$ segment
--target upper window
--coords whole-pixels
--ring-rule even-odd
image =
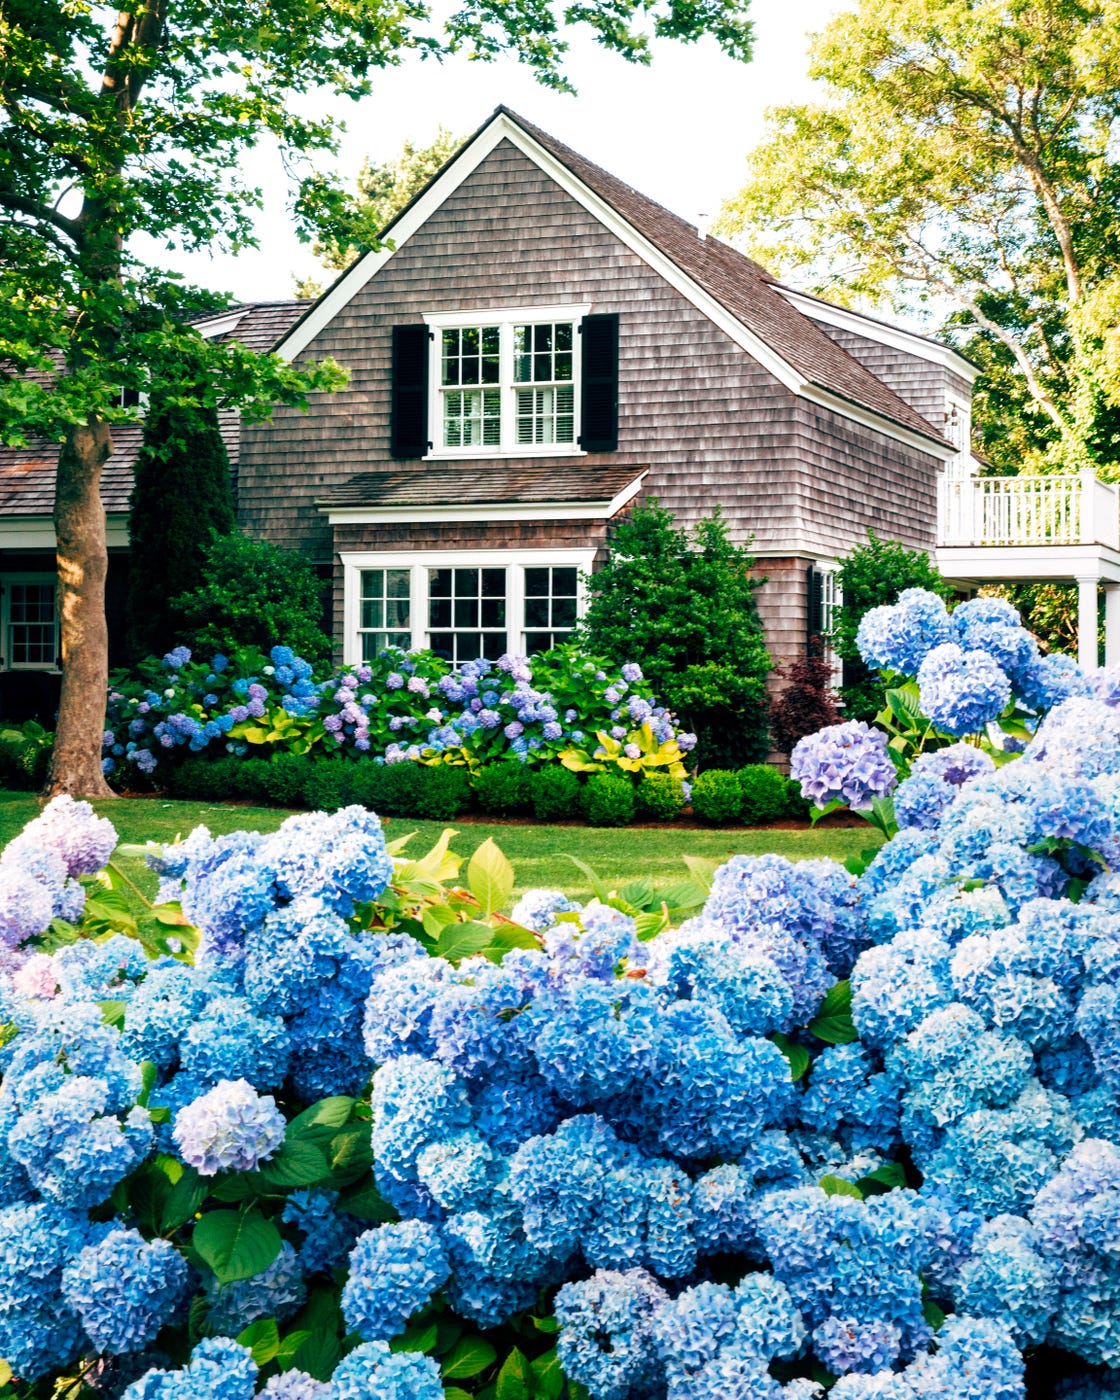
[[[552,455],[578,452],[579,325],[586,307],[431,315],[433,364],[431,456]]]

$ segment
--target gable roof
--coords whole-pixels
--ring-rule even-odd
[[[58,444],[40,440],[22,448],[0,446],[0,517],[48,517],[53,513],[58,452]],[[194,323],[203,335],[219,340],[236,339],[256,351],[266,352],[300,315],[307,304],[301,300],[247,303]],[[103,507],[109,516],[128,513],[133,483],[133,472],[142,441],[142,423],[121,423],[112,429],[114,450],[102,469],[101,496]],[[233,471],[237,469],[240,437],[238,413],[227,411],[219,414],[220,427]]]
[[[727,244],[701,236],[695,226],[635,190],[502,105],[380,234],[386,245],[359,257],[277,343],[275,350],[289,360],[299,354],[504,139],[515,145],[793,392],[945,459],[956,451],[925,418],[832,339],[788,298],[778,282],[753,260]]]

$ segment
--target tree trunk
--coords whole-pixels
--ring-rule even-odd
[[[101,468],[113,448],[109,428],[105,423],[91,422],[71,429],[59,453],[54,519],[57,544],[59,614],[61,622],[62,680],[59,714],[45,794],[50,797],[64,792],[76,797],[108,798],[114,796],[101,770],[101,750],[108,686],[108,635],[105,608],[105,591],[108,559],[105,516],[100,497]]]

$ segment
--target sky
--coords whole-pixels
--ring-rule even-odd
[[[397,156],[405,139],[427,144],[441,126],[467,137],[502,102],[636,188],[693,222],[716,215],[722,201],[744,181],[746,156],[762,135],[766,108],[808,97],[813,87],[806,75],[807,34],[820,29],[843,6],[843,0],[752,0],[756,52],[748,65],[727,59],[710,40],[689,46],[659,41],[649,68],[631,65],[575,34],[566,71],[578,90],[577,97],[548,91],[512,59],[480,64],[457,58],[441,64],[415,59],[376,77],[374,93],[357,104],[340,99],[334,112],[345,117],[347,129],[335,168],[349,183],[367,156],[376,163]],[[262,149],[252,155],[251,173],[264,192],[264,205],[257,222],[260,248],[234,257],[153,249],[154,259],[200,285],[251,301],[291,297],[294,276],[330,281],[309,248],[294,237],[287,207],[288,184],[275,151]]]

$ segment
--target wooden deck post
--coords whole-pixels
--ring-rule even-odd
[[[1078,587],[1078,660],[1083,670],[1097,670],[1099,665],[1098,646],[1098,613],[1097,600],[1098,578],[1094,577],[1080,577],[1076,580]]]

